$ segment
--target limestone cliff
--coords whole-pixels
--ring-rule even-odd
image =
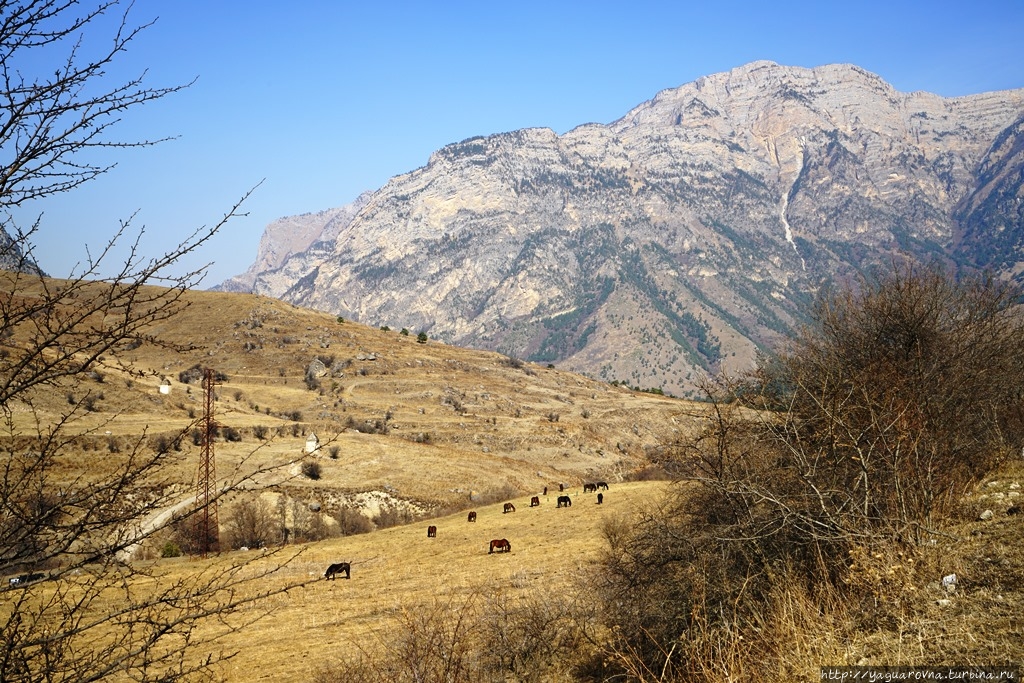
[[[683,395],[701,371],[749,365],[757,349],[796,327],[817,289],[834,278],[884,262],[897,251],[925,259],[943,255],[966,265],[993,265],[1015,274],[1021,262],[1021,118],[1024,113],[1024,89],[949,99],[926,93],[899,93],[877,76],[849,64],[802,69],[757,62],[662,92],[609,125],[587,124],[561,135],[546,129],[528,129],[469,139],[437,150],[425,166],[392,179],[343,221],[324,215],[337,231],[279,258],[260,261],[249,272],[252,290],[373,324],[421,330],[448,343],[487,348],[635,385]],[[1005,236],[1006,253],[980,255],[980,246],[992,252],[991,232]]]

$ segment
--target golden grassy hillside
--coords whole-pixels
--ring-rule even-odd
[[[291,467],[260,479],[263,484],[276,484],[294,498],[322,503],[327,511],[365,491],[381,492],[378,500],[406,503],[423,513],[468,505],[473,491],[486,499],[599,479],[620,483],[648,467],[660,448],[684,434],[697,408],[690,402],[639,392],[493,353],[458,348],[435,342],[417,343],[416,332],[381,331],[261,296],[194,291],[184,293],[185,308],[178,314],[145,330],[153,341],[125,344],[103,358],[85,384],[68,390],[50,386],[34,398],[33,410],[14,407],[24,433],[35,433],[37,422],[54,423],[75,404],[80,409],[75,429],[89,434],[78,441],[87,455],[79,464],[86,472],[145,434],[150,443],[188,429],[203,415],[203,393],[198,378],[183,384],[181,372],[206,366],[227,377],[216,387],[215,416],[225,436],[215,444],[217,474],[224,478],[244,459],[248,468],[292,462]],[[175,482],[185,497],[194,485],[200,449],[188,436],[182,440]],[[319,437],[321,450],[308,457],[322,466],[320,479],[302,477],[296,460],[303,457],[309,434]],[[307,384],[307,369],[319,358],[324,375]],[[159,388],[169,382],[169,394]]]
[[[610,487],[599,507],[593,493],[581,494],[578,487],[569,492],[574,504],[568,508],[556,508],[556,493],[541,498],[541,506],[529,508],[529,497],[513,499],[517,512],[504,514],[500,503],[479,507],[477,522],[468,523],[464,512],[428,521],[437,527],[437,538],[427,538],[427,521],[308,545],[275,579],[282,583],[310,578],[311,584],[273,599],[273,614],[224,639],[220,646],[243,653],[222,672],[227,681],[265,680],[269,681],[308,680],[319,668],[393,636],[403,613],[428,610],[441,603],[450,619],[458,618],[454,607],[471,602],[485,610],[507,599],[551,593],[573,594],[580,573],[591,567],[604,543],[602,529],[607,520],[623,516],[664,489],[665,482],[634,482]],[[248,553],[236,552],[206,561],[160,560],[159,567],[171,580],[180,572],[196,571],[202,562],[226,564]],[[328,564],[340,561],[352,562],[351,580],[321,578]],[[513,547],[511,553],[488,553],[490,539],[507,538]]]

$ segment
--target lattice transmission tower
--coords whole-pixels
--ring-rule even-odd
[[[201,458],[197,480],[197,494],[196,498],[197,512],[196,532],[199,554],[204,558],[210,553],[219,553],[219,522],[217,508],[217,502],[214,442],[219,426],[214,419],[215,372],[210,368],[206,368],[202,382],[204,393],[204,412],[201,426],[202,440]]]

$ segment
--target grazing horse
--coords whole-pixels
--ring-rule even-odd
[[[599,504],[599,505],[603,503],[603,493],[598,493],[597,496],[597,504]]]
[[[534,496],[531,498],[530,507],[540,506],[540,500],[538,496]]]
[[[559,483],[559,492],[564,492],[564,485],[563,483]]]
[[[504,504],[503,509],[503,513],[515,512],[515,506],[510,502],[508,502]]]
[[[583,493],[592,492],[596,492],[597,488],[597,485],[593,483],[585,483],[583,486]]]
[[[340,562],[329,565],[325,573],[325,578],[332,580],[334,580],[337,574],[344,573],[346,579],[350,579],[350,563],[346,562]]]
[[[468,513],[467,520],[469,522],[476,522],[477,518],[477,514],[476,511],[471,511]]]
[[[497,550],[499,552],[511,552],[511,543],[506,539],[496,539],[490,541],[489,555]]]
[[[427,538],[435,538],[437,533],[437,528],[433,525],[429,525],[427,531]]]
[[[571,507],[572,503],[570,497],[567,495],[562,495],[557,498],[557,508],[566,507]]]
[[[609,486],[606,482],[601,481],[596,483],[595,487],[598,489],[608,490]]]
[[[548,488],[546,485],[543,490],[543,495],[547,496],[548,494]]]

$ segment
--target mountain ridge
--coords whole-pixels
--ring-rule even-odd
[[[376,192],[365,194],[347,222],[333,214],[307,246],[250,271],[252,291],[370,323],[415,328],[450,343],[484,348],[638,386],[686,395],[702,372],[747,368],[757,352],[796,329],[818,288],[901,254],[920,259],[948,258],[966,266],[997,266],[1009,275],[1019,275],[1020,214],[1012,211],[1021,188],[1018,137],[1013,131],[1024,112],[1024,89],[948,98],[924,92],[900,93],[878,76],[856,66],[787,67],[763,60],[662,91],[610,124],[585,123],[561,135],[542,127],[470,138],[434,151],[425,166],[394,177]],[[994,254],[988,236],[998,214],[1008,254]]]

